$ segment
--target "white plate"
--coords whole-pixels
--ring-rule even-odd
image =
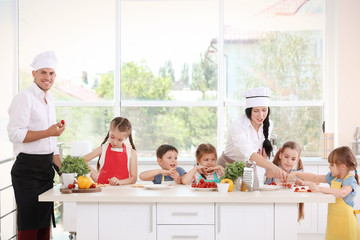
[[[218,189],[216,188],[196,188],[190,187],[191,190],[197,191],[201,191],[205,192],[214,191]]]
[[[262,191],[272,191],[281,189],[281,186],[271,185],[265,185],[261,188],[259,189]]]
[[[144,185],[144,188],[152,190],[156,190],[169,189],[173,187],[173,185],[161,184],[154,184],[152,185]]]

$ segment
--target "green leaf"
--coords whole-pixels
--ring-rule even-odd
[[[84,158],[80,157],[73,157],[69,155],[67,155],[64,159],[61,164],[60,173],[76,173],[78,177],[79,176],[82,176],[87,174],[91,171],[90,170]]]

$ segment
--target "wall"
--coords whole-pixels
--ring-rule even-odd
[[[359,74],[360,64],[359,58],[360,54],[360,29],[357,25],[360,21],[360,13],[359,15],[360,4],[360,0],[338,0],[338,92],[338,111],[337,122],[338,142],[339,146],[345,145],[351,147],[351,143],[353,140],[353,135],[357,126],[360,126],[360,109],[358,105],[360,102],[360,72]]]

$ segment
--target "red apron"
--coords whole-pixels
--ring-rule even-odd
[[[109,144],[106,153],[104,161],[104,165],[101,169],[99,174],[98,181],[99,184],[109,184],[109,180],[113,177],[115,177],[120,180],[124,179],[129,178],[128,164],[128,160],[126,150],[125,144],[123,142],[123,151],[121,152],[111,150],[111,144]]]

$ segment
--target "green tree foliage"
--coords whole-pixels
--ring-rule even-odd
[[[207,99],[206,93],[210,90],[216,90],[217,86],[217,64],[208,58],[205,58],[206,54],[201,54],[200,57],[200,62],[196,63],[193,64],[192,69],[192,81],[190,86],[192,90],[198,90],[202,92],[203,98],[203,99]]]
[[[174,71],[171,60],[167,60],[161,68],[160,66],[159,72],[159,76],[164,78],[169,77],[171,78],[172,82],[175,82],[175,76]]]
[[[114,73],[113,71],[109,71],[109,72],[104,74],[100,74],[99,79],[100,77],[100,82],[98,86],[96,87],[95,88],[95,92],[101,97],[105,99],[113,99],[114,97]]]

